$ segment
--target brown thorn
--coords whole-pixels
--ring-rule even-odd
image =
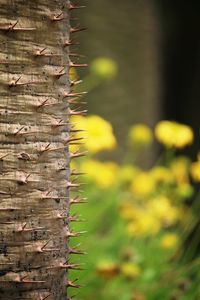
[[[74,279],[76,280],[70,281],[68,279],[67,283],[67,287],[80,288],[81,286],[82,285],[73,284],[79,279]]]
[[[87,94],[87,92],[65,92],[63,96],[64,98],[67,97],[74,97],[81,96]]]
[[[42,48],[44,49],[39,50],[34,53],[35,56],[42,56],[46,54],[42,53],[48,48],[46,47]]]
[[[60,21],[64,19],[63,12],[62,12],[57,15],[55,15],[52,17],[51,18],[52,21]],[[61,16],[62,16],[62,17],[61,18]]]
[[[51,142],[49,143],[42,149],[41,148],[39,152],[43,153],[44,152],[49,150],[49,146],[51,145]]]
[[[65,46],[79,45],[79,43],[74,41],[70,39],[71,40],[65,40],[64,45]]]
[[[14,77],[12,80],[9,84],[10,87],[16,86],[18,82],[21,78],[22,77],[21,75],[18,79],[14,80]]]
[[[23,131],[23,129],[25,126],[26,125],[22,126],[19,130],[18,128],[17,132],[14,133],[14,135],[18,135],[19,134],[22,129]]]
[[[8,153],[0,157],[0,160],[4,160],[2,159],[9,155],[9,153]]]
[[[40,104],[37,106],[37,109],[45,105],[45,103],[50,99],[47,99],[45,100]]]
[[[75,138],[70,137],[66,138],[64,142],[67,143],[71,143],[72,141],[76,141],[83,140],[83,138],[82,137],[78,138]]]
[[[73,80],[75,81],[71,81],[70,86],[73,86],[79,84],[83,82],[82,80]]]
[[[41,295],[40,298],[39,300],[44,300],[48,298],[48,297],[52,295],[52,293],[49,294],[45,296],[43,297],[45,298],[41,298]]]
[[[85,57],[85,56],[77,53],[71,52],[70,51],[68,55],[70,56],[77,57]]]
[[[42,251],[48,244],[51,240],[51,239],[47,241],[41,248]]]
[[[88,28],[84,27],[80,27],[76,26],[78,27],[72,27],[70,28],[70,32],[71,34],[74,33],[86,30]]]
[[[77,153],[79,152],[70,153],[70,157],[71,159],[84,156],[89,152],[85,151],[83,152]]]
[[[77,63],[70,62],[69,65],[69,67],[75,67],[73,68],[80,67],[86,67],[89,65],[87,64],[75,64]]]
[[[70,3],[68,7],[69,12],[70,11],[75,9],[79,9],[84,8],[87,6],[82,6],[75,4]]]
[[[10,30],[13,30],[16,25],[17,25],[19,21],[17,20],[10,28]]]
[[[73,247],[68,248],[68,253],[71,254],[84,255],[88,253],[85,252],[80,250],[76,250],[76,247],[78,247],[80,244],[77,246],[72,248]]]
[[[69,109],[69,115],[83,115],[87,113],[88,111],[89,110],[84,110],[80,111]]]

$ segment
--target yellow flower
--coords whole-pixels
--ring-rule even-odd
[[[172,161],[172,163],[170,165],[170,169],[178,184],[187,183],[189,179],[189,167],[190,163],[188,159],[186,157],[182,156],[183,157],[179,157]]]
[[[194,181],[199,182],[200,182],[200,160],[197,161],[192,163],[191,166],[191,170],[190,168],[191,175]]]
[[[90,71],[95,75],[103,79],[111,79],[115,76],[117,75],[118,67],[115,61],[109,58],[105,57],[99,57],[97,58],[91,62],[90,67]]]
[[[91,160],[86,160],[81,163],[81,168],[80,166],[81,171],[86,172],[86,176],[85,177],[89,180],[93,182],[99,187],[103,189],[106,189],[111,187],[116,184],[119,170],[118,165],[113,162],[100,162],[96,160],[93,160],[89,159]]]
[[[169,199],[166,197],[161,195],[155,198],[148,202],[147,207],[150,215],[154,216],[155,219],[158,220],[164,224],[162,225],[168,225],[168,226],[172,225],[177,222],[178,219],[179,221],[180,216],[178,208],[177,208],[171,204]]]
[[[139,266],[135,264],[131,263],[124,263],[123,265],[122,263],[120,270],[121,268],[121,273],[128,279],[135,279],[139,277],[141,273],[141,270]]]
[[[117,143],[116,142],[115,135],[114,137],[113,132],[111,124],[105,120],[100,117],[95,115],[90,115],[92,116],[87,117],[87,133],[88,135],[85,146],[89,151],[91,153],[95,153],[99,152],[103,150],[111,150],[115,148]]]
[[[99,262],[96,268],[97,275],[98,273],[99,275],[108,279],[110,279],[115,276],[120,272],[120,268],[119,267],[116,263],[109,261],[103,261]]]
[[[154,167],[151,171],[151,173],[157,185],[164,183],[165,184],[170,184],[174,182],[174,177],[172,173],[168,168],[161,166],[158,166]]]
[[[131,220],[135,220],[137,217],[139,213],[139,210],[135,207],[130,202],[126,201],[124,202],[120,205],[120,214],[124,219]]]
[[[77,76],[76,68],[72,67],[69,69],[69,75],[70,81],[75,81],[79,79],[78,74]]]
[[[141,171],[134,179],[131,185],[131,191],[134,196],[139,197],[145,197],[150,195],[154,192],[155,188],[155,181],[150,172]]]
[[[153,139],[153,135],[151,129],[147,126],[144,124],[140,124],[140,123],[131,127],[128,133],[128,143],[133,146],[147,146],[151,144]]]
[[[160,241],[160,244],[161,248],[166,249],[170,249],[174,248],[178,245],[179,239],[177,235],[172,233],[168,233],[164,235],[163,236]]]
[[[181,124],[176,122],[170,121],[161,121],[156,125],[155,130],[155,135],[158,141],[168,148],[182,148],[193,143],[193,132],[191,128],[189,126]]]
[[[124,165],[122,166],[121,166],[119,174],[119,182],[127,184],[131,183],[135,177],[135,175],[136,177],[139,171],[139,169],[131,165]]]
[[[142,211],[138,211],[138,213],[134,220],[129,223],[127,227],[127,231],[129,235],[136,237],[144,235],[154,235],[158,233],[160,229],[160,224],[159,220],[154,217],[154,216],[149,214],[148,211],[144,211],[140,210]]]
[[[183,198],[183,199],[191,197],[193,195],[194,189],[192,185],[188,183],[183,183],[185,182],[181,183],[177,186],[177,187],[175,191],[177,196]]]
[[[79,137],[84,137],[84,148],[88,150],[91,154],[94,154],[100,152],[104,150],[111,150],[115,148],[117,144],[116,139],[113,133],[112,125],[107,121],[100,117],[96,115],[91,115],[86,117],[80,116],[73,116],[70,121],[73,125],[75,129],[80,129],[84,131],[79,133],[78,133],[74,136]]]

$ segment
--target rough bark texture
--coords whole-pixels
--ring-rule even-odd
[[[69,18],[69,1],[63,0],[0,0],[0,7],[0,299],[7,300],[44,300],[67,300],[66,288],[69,283],[67,279],[67,242],[70,234],[68,225],[69,217],[68,211],[69,201],[69,161],[68,144],[69,132],[68,115],[69,109],[67,100],[70,87],[68,76],[69,59],[67,43],[70,31]]]

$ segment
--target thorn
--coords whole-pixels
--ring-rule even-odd
[[[49,143],[44,147],[41,147],[40,152],[42,152],[42,153],[49,150],[49,146],[51,145],[51,142]]]
[[[64,45],[65,46],[79,45],[79,43],[74,41],[70,39],[69,40],[65,40]]]
[[[69,115],[83,115],[87,113],[88,111],[89,110],[76,111],[78,110],[74,109],[76,110],[68,109],[69,113]]]
[[[47,245],[48,245],[51,240],[51,239],[47,241],[41,248],[42,251]]]
[[[76,27],[72,27],[70,28],[70,32],[71,34],[74,33],[86,30],[87,28],[86,27],[82,27],[82,28],[78,26]]]
[[[44,49],[39,50],[34,53],[35,56],[42,56],[46,54],[42,53],[48,48],[46,47],[42,48]]]
[[[83,140],[83,138],[82,137],[78,138],[75,138],[69,137],[65,139],[64,142],[67,143],[71,143],[72,141],[76,141]]]
[[[12,80],[9,84],[10,87],[16,86],[18,82],[21,78],[22,77],[21,75],[18,79],[14,80],[14,77]]]
[[[70,205],[74,204],[87,203],[87,201],[86,203],[87,198],[82,198],[81,200],[78,196],[74,198],[70,198],[69,203]]]
[[[73,182],[68,182],[67,184],[67,188],[76,187],[80,187],[80,184],[72,183]]]
[[[77,97],[76,98],[70,99],[68,99],[68,103],[71,104],[86,104],[86,102],[80,102],[79,99],[81,98]],[[78,101],[77,102],[77,100],[78,100]]]
[[[10,30],[13,30],[18,23],[19,21],[18,20],[13,24],[14,25],[10,24]]]
[[[56,268],[63,269],[71,269],[78,270],[82,270],[81,268],[77,268],[81,265],[79,264],[74,264],[60,263],[60,264],[49,267],[46,268],[48,269],[52,269]]]
[[[54,73],[53,75],[57,77],[60,77],[66,74],[65,70],[64,72],[65,68],[64,66],[58,73]]]
[[[43,106],[45,106],[45,103],[50,99],[47,99],[42,102],[42,103],[37,106],[37,109]]]
[[[89,152],[87,151],[82,152],[78,153],[79,152],[70,153],[70,157],[71,159],[84,156]]]
[[[70,232],[68,229],[66,236],[69,237],[76,237],[81,235],[87,233],[87,231],[73,232]]]
[[[60,21],[64,19],[63,12],[60,13],[56,15],[53,15],[53,17],[51,17],[51,20],[54,21]]]
[[[75,4],[70,3],[68,7],[69,12],[70,11],[75,9],[79,9],[84,8],[87,6],[82,6]]]
[[[74,97],[81,96],[87,94],[87,92],[69,92],[67,93],[68,92],[64,93],[64,98],[67,97]]]
[[[23,126],[14,133],[14,135],[18,135],[21,131],[22,130],[24,129],[25,125]]]
[[[71,81],[70,86],[73,86],[79,84],[83,82],[82,80],[76,80],[78,81],[75,80],[73,81]]]
[[[70,281],[68,279],[67,283],[67,287],[78,288],[82,287],[80,286],[82,285],[73,284],[79,279],[74,279],[76,280]]]
[[[68,253],[71,254],[83,255],[88,254],[86,252],[79,250],[75,249],[81,245],[79,243],[78,245],[72,248],[73,247],[69,247],[68,249]]]
[[[85,56],[77,53],[71,52],[70,51],[68,55],[70,56],[77,57],[85,57]]]
[[[74,176],[85,175],[88,173],[80,172],[76,172],[76,171],[74,168],[72,171],[71,169],[71,174],[69,175]]]
[[[80,67],[86,67],[89,65],[87,64],[77,64],[70,61],[69,66],[70,67],[75,67],[73,68]]]
[[[42,298],[42,297],[41,295],[39,300],[45,300],[50,296],[53,294],[51,293],[47,295]]]
[[[8,153],[0,157],[0,160],[2,160],[10,154]]]

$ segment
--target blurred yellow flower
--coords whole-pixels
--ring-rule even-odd
[[[174,178],[173,174],[170,169],[166,168],[168,167],[160,166],[155,166],[151,171],[152,176],[157,184],[170,184],[174,182]]]
[[[80,170],[84,172],[86,172],[85,178],[93,182],[99,187],[103,189],[109,188],[116,184],[117,180],[119,169],[118,165],[113,162],[101,162],[96,160],[88,159],[81,163]]]
[[[137,237],[144,235],[154,235],[158,233],[160,229],[161,225],[158,219],[157,219],[152,215],[149,214],[148,211],[144,211],[140,210],[142,211],[138,211],[138,213],[134,220],[130,222],[127,226],[127,231],[129,235]]]
[[[78,75],[76,71],[76,68],[75,67],[71,67],[69,70],[69,77],[70,81],[75,81],[79,79]]]
[[[190,162],[187,157],[181,156],[182,157],[178,157],[172,161],[170,165],[170,169],[178,184],[187,183],[189,180],[189,168]]]
[[[120,268],[119,267],[116,263],[109,261],[102,261],[97,264],[96,269],[97,274],[108,279],[110,279],[115,276],[120,272]]]
[[[92,74],[97,76],[103,79],[111,79],[115,76],[116,76],[118,71],[118,67],[116,63],[113,59],[105,57],[99,57],[95,59],[90,63],[90,70]]]
[[[155,219],[159,220],[162,224],[166,226],[166,225],[169,226],[174,224],[179,220],[180,216],[179,210],[176,206],[172,206],[169,199],[166,197],[161,195],[153,199],[147,203],[147,211],[150,215],[154,216]]]
[[[138,209],[131,203],[127,201],[124,201],[120,206],[120,214],[124,219],[131,220],[137,219],[138,214],[140,213]]]
[[[191,170],[190,168],[191,175],[194,181],[199,182],[200,182],[200,160],[197,161],[192,163],[191,166]]]
[[[151,144],[153,139],[153,135],[151,130],[147,125],[140,123],[139,124],[133,125],[130,129],[128,133],[128,142],[130,145],[131,146],[147,146]]]
[[[155,130],[155,135],[158,141],[168,148],[182,148],[193,143],[193,132],[192,130],[189,126],[185,125],[172,121],[161,121],[156,125]]]
[[[90,154],[94,154],[100,152],[104,150],[111,150],[115,148],[117,144],[116,139],[113,133],[112,125],[107,121],[100,117],[96,115],[91,115],[86,117],[80,116],[73,116],[71,119],[72,124],[74,124],[74,128],[83,130],[83,132],[78,133],[77,132],[76,137],[83,137],[85,138],[84,143],[84,148],[88,150]]]
[[[113,133],[112,127],[110,123],[100,117],[95,115],[90,115],[92,116],[87,117],[87,131],[88,137],[86,141],[86,147],[89,151],[91,153],[95,153],[99,152],[103,150],[111,150],[115,148],[117,143],[115,137]]]
[[[164,234],[160,241],[160,244],[161,248],[165,249],[169,249],[174,248],[178,245],[179,239],[177,235],[173,233],[168,233]]]
[[[133,263],[126,263],[122,264],[120,268],[122,275],[123,275],[128,279],[135,279],[139,277],[141,273],[141,270],[139,266]]]
[[[139,168],[136,167],[131,165],[122,165],[120,169],[119,176],[118,181],[119,179],[119,182],[127,184],[130,184],[137,175],[139,171]]]
[[[153,177],[150,172],[141,171],[141,172],[137,174],[137,175],[133,180],[132,184],[131,185],[131,191],[133,195],[133,196],[140,197],[145,197],[150,195],[154,192],[155,188],[155,181]]]
[[[194,189],[192,185],[188,183],[182,182],[184,183],[180,183],[177,187],[175,191],[177,196],[184,199],[187,198],[191,197],[193,195],[194,191]]]

